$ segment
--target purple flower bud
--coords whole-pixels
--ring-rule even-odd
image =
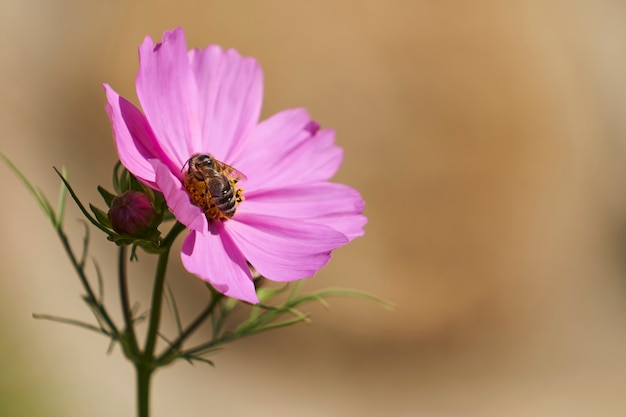
[[[137,235],[147,230],[155,218],[156,213],[151,203],[150,197],[143,193],[135,191],[127,191],[122,194],[115,197],[112,202],[110,210],[108,212],[108,217],[111,222],[113,230],[120,234]]]

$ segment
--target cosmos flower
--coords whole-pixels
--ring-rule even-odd
[[[285,282],[312,276],[330,260],[331,251],[362,235],[366,219],[362,214],[364,203],[359,193],[346,185],[328,182],[339,167],[343,157],[342,150],[334,144],[334,131],[320,128],[304,109],[290,109],[258,122],[262,102],[263,78],[258,61],[244,57],[232,49],[224,51],[216,45],[188,51],[183,30],[179,28],[164,33],[162,41],[156,44],[147,36],[139,49],[140,64],[136,82],[137,95],[144,113],[118,94],[108,85],[104,85],[108,102],[106,106],[120,159],[124,166],[145,184],[161,192],[174,216],[190,230],[182,246],[182,262],[187,270],[210,283],[222,294],[252,303],[258,302],[248,262],[261,274],[271,280]],[[240,197],[232,217],[209,214],[185,187],[185,174],[190,168],[190,157],[207,154],[244,174],[248,179],[237,182],[231,180],[223,186],[237,190]]]

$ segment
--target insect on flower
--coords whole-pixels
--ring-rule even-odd
[[[178,221],[190,229],[181,247],[181,260],[186,269],[209,283],[225,295],[252,303],[259,302],[249,265],[269,280],[284,282],[310,277],[330,261],[333,250],[364,234],[364,201],[358,191],[346,185],[329,181],[342,164],[343,150],[335,144],[335,131],[315,123],[306,110],[300,108],[283,110],[264,120],[259,120],[263,94],[263,74],[259,63],[253,58],[243,56],[233,49],[225,50],[216,45],[188,50],[183,29],[178,28],[164,33],[160,43],[146,36],[139,49],[140,61],[135,87],[142,111],[105,84],[107,99],[106,109],[111,121],[115,142],[122,164],[144,184],[162,193],[168,206]],[[245,200],[240,183],[245,180]]]
[[[201,208],[209,218],[214,219],[231,218],[235,213],[238,204],[243,200],[242,189],[237,187],[238,181],[248,179],[245,175],[233,167],[219,161],[209,154],[194,154],[185,164],[188,168],[184,175],[184,186],[190,195],[191,202]]]

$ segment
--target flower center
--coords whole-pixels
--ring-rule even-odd
[[[191,203],[201,208],[209,220],[226,219],[233,217],[239,203],[244,200],[243,189],[237,186],[238,180],[246,177],[235,169],[226,164],[219,162],[210,155],[204,154],[194,154],[187,162],[188,168],[184,175],[184,186],[189,194]]]

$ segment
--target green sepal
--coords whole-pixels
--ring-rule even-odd
[[[113,180],[113,185],[115,190],[117,194],[121,194],[126,191],[130,189],[129,184],[129,173],[119,160],[114,167]]]
[[[135,176],[130,173],[129,174],[129,182],[130,190],[141,192],[151,195],[153,195],[152,191],[153,190],[148,187],[144,186]]]
[[[95,216],[98,221],[105,227],[110,228],[112,227],[109,219],[107,213],[90,203],[89,205],[91,210]]]
[[[100,194],[109,208],[111,207],[113,199],[115,198],[115,195],[111,193],[102,187],[103,186],[98,186],[97,189]]]
[[[153,229],[139,236],[135,236],[120,234],[111,231],[108,239],[119,246],[124,245],[134,245],[139,246],[151,253],[159,253],[158,249],[160,248],[160,231]]]
[[[146,187],[147,191],[153,196],[153,206],[159,217],[159,224],[164,221],[176,220],[173,214],[168,208],[164,197],[161,192],[156,192],[151,189]]]
[[[114,167],[113,180],[113,185],[115,190],[119,195],[129,190],[142,192],[144,193],[148,193],[152,190],[145,186],[133,175],[118,161]]]

